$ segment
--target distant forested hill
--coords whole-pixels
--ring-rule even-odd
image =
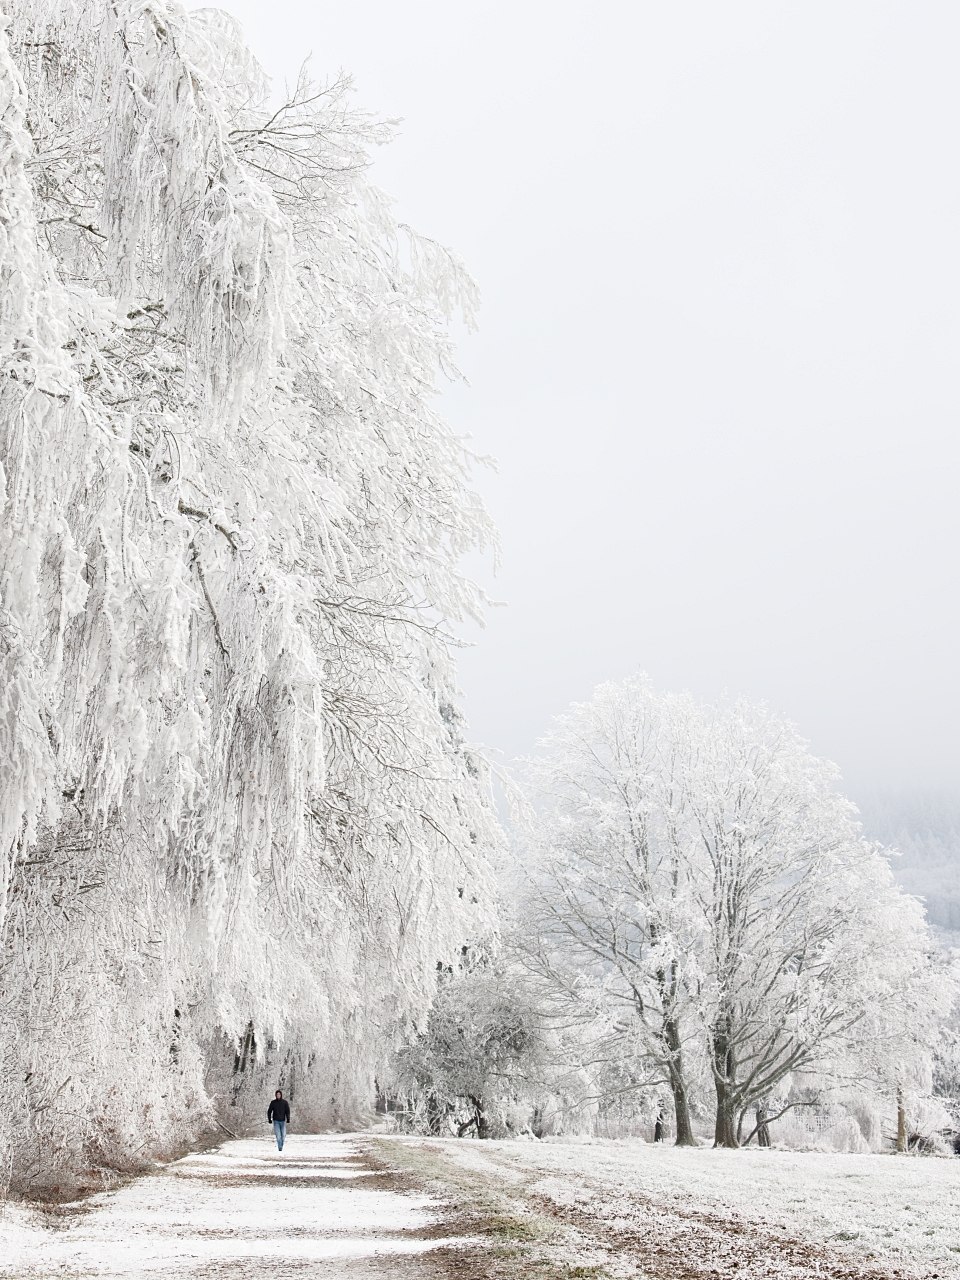
[[[929,919],[944,943],[960,947],[960,791],[879,791],[859,802],[865,835],[899,851],[900,856],[890,858],[895,878],[906,891],[924,899]]]

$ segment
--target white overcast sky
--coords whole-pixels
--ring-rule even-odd
[[[481,331],[460,350],[472,388],[446,395],[448,417],[501,467],[477,478],[502,533],[504,568],[489,590],[506,601],[460,665],[472,736],[511,755],[529,752],[553,715],[600,683],[643,667],[660,686],[714,697],[724,690],[762,698],[797,721],[817,752],[839,762],[853,796],[876,785],[956,785],[960,759],[958,424],[960,5],[940,2],[580,0],[569,2],[422,0],[240,0],[229,5],[267,69],[281,81],[311,52],[315,75],[354,74],[358,104],[404,120],[398,140],[376,156],[374,180],[396,197],[399,216],[461,252],[484,291]]]

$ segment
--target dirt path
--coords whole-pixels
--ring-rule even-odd
[[[200,1280],[251,1280],[255,1277],[431,1280],[457,1273],[472,1250],[437,1200],[410,1190],[410,1180],[373,1165],[354,1137],[292,1135],[282,1154],[267,1140],[229,1142],[215,1151],[190,1156],[151,1176],[137,1178],[121,1190],[52,1210],[8,1208],[0,1221],[0,1278],[80,1277],[129,1278],[157,1275]]]

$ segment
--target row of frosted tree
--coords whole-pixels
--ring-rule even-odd
[[[490,542],[489,520],[468,482],[471,456],[434,407],[438,380],[456,374],[446,325],[456,311],[470,322],[476,291],[456,257],[398,223],[368,177],[369,153],[387,131],[348,104],[348,85],[300,83],[278,103],[231,20],[216,9],[189,13],[175,0],[18,0],[0,20],[0,917],[3,945],[0,979],[0,1145],[6,1182],[25,1189],[97,1184],[99,1172],[171,1153],[216,1125],[237,1131],[252,1069],[296,1086],[300,1124],[353,1124],[373,1094],[376,1064],[432,1000],[437,966],[493,918],[487,855],[496,841],[483,760],[465,745],[455,694],[450,626],[481,611],[481,595],[457,567],[464,552]]]
[[[750,1106],[774,1107],[816,1078],[906,1094],[922,1086],[934,1028],[952,998],[915,902],[894,890],[884,857],[862,841],[830,769],[811,758],[790,727],[756,709],[656,696],[642,680],[610,688],[557,722],[518,811],[509,853],[491,803],[489,765],[467,742],[457,700],[451,628],[482,613],[483,596],[459,569],[465,552],[492,544],[492,529],[469,480],[472,456],[434,408],[440,379],[457,375],[447,325],[457,312],[470,323],[476,290],[455,256],[397,223],[368,174],[370,152],[389,132],[349,104],[348,85],[301,83],[277,99],[228,16],[163,0],[20,0],[0,22],[0,1072],[4,1182],[23,1191],[68,1190],[174,1152],[215,1130],[241,1134],[260,1113],[263,1088],[286,1087],[301,1126],[354,1125],[370,1114],[377,1086],[432,1131],[489,1134],[504,1115],[540,1131],[657,1103],[679,1140],[689,1141],[712,1092],[719,1143],[736,1143]]]

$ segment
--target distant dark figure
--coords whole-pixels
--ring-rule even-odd
[[[290,1108],[288,1102],[284,1099],[281,1091],[277,1089],[275,1097],[269,1105],[267,1114],[268,1122],[272,1121],[278,1148],[281,1152],[284,1144],[286,1123],[290,1120]]]
[[[664,1131],[662,1117],[658,1115],[655,1122],[654,1137],[654,1143],[662,1143],[664,1139]]]

